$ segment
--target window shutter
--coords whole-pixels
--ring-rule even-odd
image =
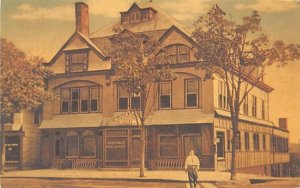
[[[70,54],[65,54],[65,68],[66,72],[70,72],[70,67],[69,69],[70,65]]]
[[[88,69],[88,52],[84,52],[83,55],[83,69],[86,70]]]

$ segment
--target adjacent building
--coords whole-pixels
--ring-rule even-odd
[[[204,81],[204,72],[200,70],[195,70],[194,65],[197,60],[193,54],[193,41],[191,37],[192,30],[168,15],[155,4],[151,2],[142,5],[135,3],[127,10],[120,13],[120,17],[115,23],[93,33],[89,33],[89,22],[88,5],[80,2],[75,4],[76,14],[76,27],[75,31],[46,66],[55,72],[55,77],[48,80],[48,90],[57,95],[60,99],[47,104],[40,109],[33,112],[24,111],[21,115],[22,123],[17,130],[22,133],[19,138],[20,155],[18,164],[22,167],[65,168],[88,168],[92,169],[113,168],[134,168],[139,166],[140,144],[140,130],[129,110],[139,110],[139,96],[130,94],[120,86],[119,81],[112,73],[111,63],[108,54],[110,47],[110,40],[114,28],[119,28],[141,33],[160,41],[162,46],[176,63],[172,66],[172,70],[177,74],[177,79],[172,81],[167,80],[155,83],[157,95],[152,91],[154,106],[147,120],[146,168],[150,170],[176,169],[181,170],[184,164],[184,160],[192,148],[201,160],[201,170],[210,170],[225,171],[230,169],[232,131],[224,83],[217,79]],[[249,94],[244,103],[241,110],[237,150],[237,171],[277,176],[289,175],[288,131],[285,126],[287,121],[281,120],[281,126],[275,126],[269,119],[269,94],[273,89],[261,81]],[[7,151],[11,148],[7,140]]]

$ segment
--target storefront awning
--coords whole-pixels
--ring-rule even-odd
[[[242,120],[250,122],[253,122],[258,124],[270,126],[274,126],[273,122],[259,119],[247,116],[241,115],[239,115],[239,119]],[[231,117],[230,113],[229,111],[225,111],[220,109],[215,109],[216,114],[218,115],[227,117]]]
[[[103,118],[101,114],[97,113],[93,113],[89,114],[76,114],[58,115],[54,115],[52,119],[48,120],[43,120],[42,125],[41,123],[40,129],[59,128],[77,128],[94,127],[98,127],[102,124]]]

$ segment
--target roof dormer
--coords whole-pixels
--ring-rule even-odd
[[[138,3],[133,3],[133,5],[125,12],[121,12],[121,23],[123,24],[139,22],[148,21],[152,19],[156,12],[153,8],[149,6],[150,7],[143,7],[137,4]]]

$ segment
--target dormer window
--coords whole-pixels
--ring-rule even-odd
[[[125,23],[129,23],[129,15],[127,14],[123,14],[122,17],[122,23],[124,24]]]
[[[74,51],[70,52],[66,52],[65,57],[66,58],[65,60],[66,72],[77,72],[86,71],[88,66],[88,51]]]
[[[140,21],[140,12],[132,12],[130,15],[130,22],[136,22]]]
[[[148,11],[142,11],[141,14],[141,20],[143,21],[147,21],[148,19]]]

